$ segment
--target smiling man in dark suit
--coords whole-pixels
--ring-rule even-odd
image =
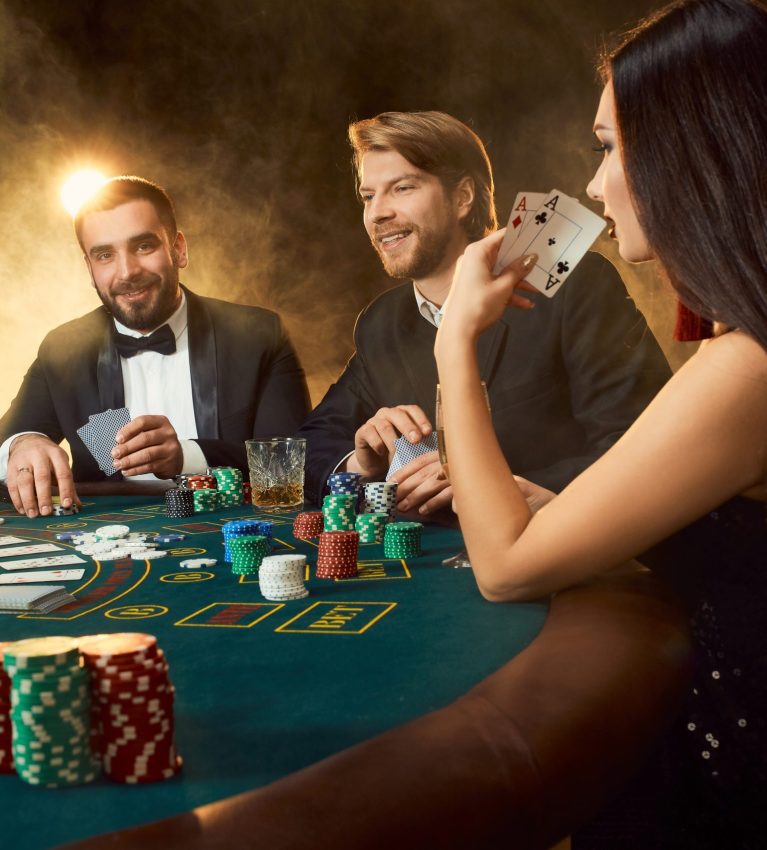
[[[319,502],[327,475],[335,469],[357,471],[370,481],[385,476],[396,438],[403,434],[413,444],[432,432],[437,377],[433,354],[434,339],[456,265],[466,246],[497,228],[491,167],[480,138],[461,122],[441,112],[385,113],[349,126],[365,228],[389,276],[409,281],[382,294],[359,315],[354,335],[356,349],[347,366],[299,432],[308,439],[307,494]],[[503,319],[480,339],[480,359],[498,439],[512,467],[532,484],[558,491],[618,439],[670,376],[669,368],[644,319],[631,302],[615,268],[597,253],[588,253],[555,299],[530,295],[536,309],[508,309]],[[430,515],[449,507],[453,495],[434,450],[417,458],[395,474],[400,510]]]
[[[179,271],[188,265],[187,242],[177,227],[173,206],[164,189],[140,177],[120,177],[109,180],[75,215],[75,229],[87,267],[102,306],[83,317],[64,324],[47,335],[11,407],[0,422],[0,471],[16,508],[30,516],[52,512],[51,485],[57,482],[63,506],[78,501],[73,482],[106,478],[76,432],[89,416],[111,408],[127,407],[133,419],[118,433],[114,456],[115,476],[170,478],[182,472],[203,472],[207,466],[234,465],[246,468],[244,441],[253,437],[293,433],[307,413],[309,402],[304,373],[278,316],[268,310],[197,296],[180,284]],[[72,452],[72,470],[59,442],[66,437]]]

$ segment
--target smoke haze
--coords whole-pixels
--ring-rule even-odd
[[[62,182],[76,168],[95,167],[109,175],[133,172],[161,183],[175,200],[179,222],[189,241],[191,262],[182,279],[197,293],[273,308],[282,314],[306,367],[315,404],[351,352],[354,317],[372,297],[390,285],[367,241],[355,195],[346,130],[349,121],[387,110],[441,109],[472,125],[486,144],[495,170],[499,218],[506,220],[515,191],[559,188],[584,200],[584,187],[597,163],[591,150],[591,125],[599,93],[592,66],[603,35],[626,27],[656,5],[640,0],[536,0],[391,0],[384,4],[363,0],[76,0],[55,4],[41,0],[6,0],[0,7],[0,229],[2,361],[0,408],[7,408],[46,331],[97,306],[71,227],[57,196]],[[671,358],[678,363],[685,354],[669,345],[668,299],[652,276],[619,266],[630,289]]]

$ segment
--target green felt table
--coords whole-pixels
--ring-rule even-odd
[[[176,531],[187,535],[181,543],[169,545],[167,557],[153,561],[98,562],[86,557],[84,578],[68,586],[78,599],[74,605],[46,615],[0,615],[0,641],[47,635],[81,635],[103,632],[140,631],[154,634],[167,655],[176,690],[176,740],[185,765],[178,778],[147,786],[124,786],[101,779],[89,785],[53,791],[31,787],[14,775],[0,776],[0,832],[5,846],[20,850],[35,850],[169,816],[270,782],[350,746],[450,703],[517,654],[534,639],[546,619],[546,604],[491,605],[480,599],[470,570],[444,568],[440,561],[462,547],[458,531],[430,526],[424,529],[423,556],[405,561],[385,559],[381,545],[360,546],[360,576],[349,580],[308,580],[309,598],[279,604],[265,601],[253,577],[235,577],[223,560],[222,525],[231,519],[256,516],[274,521],[274,551],[300,551],[315,565],[316,545],[292,537],[292,515],[266,513],[244,506],[179,520],[166,517],[162,497],[86,497],[83,512],[73,517],[19,518],[8,505],[0,533],[34,540],[54,540],[56,532],[73,529],[92,530],[107,524],[128,524],[133,531]],[[218,559],[217,567],[196,571],[181,570],[180,560],[204,554]],[[61,544],[65,553],[73,550],[72,544]]]

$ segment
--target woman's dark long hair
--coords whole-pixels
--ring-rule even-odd
[[[641,225],[652,248],[683,303],[701,315],[747,332],[767,348],[767,6],[756,0],[680,0],[660,11],[627,35],[621,45],[604,59],[603,76],[613,81],[619,135],[627,179]]]

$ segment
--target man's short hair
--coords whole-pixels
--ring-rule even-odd
[[[351,123],[348,133],[353,150],[353,160],[359,185],[363,156],[370,151],[395,151],[416,167],[439,178],[445,188],[452,191],[464,177],[470,177],[474,183],[475,199],[470,213],[463,221],[470,242],[480,239],[497,229],[492,171],[490,162],[482,142],[472,130],[460,121],[446,113],[435,111],[418,112],[384,112],[373,118]]]
[[[178,231],[173,203],[163,188],[148,180],[137,176],[125,175],[110,178],[87,200],[79,208],[74,218],[74,227],[80,246],[84,249],[82,238],[82,225],[84,217],[90,213],[110,210],[129,202],[137,200],[146,200],[152,204],[171,242],[175,239]]]

